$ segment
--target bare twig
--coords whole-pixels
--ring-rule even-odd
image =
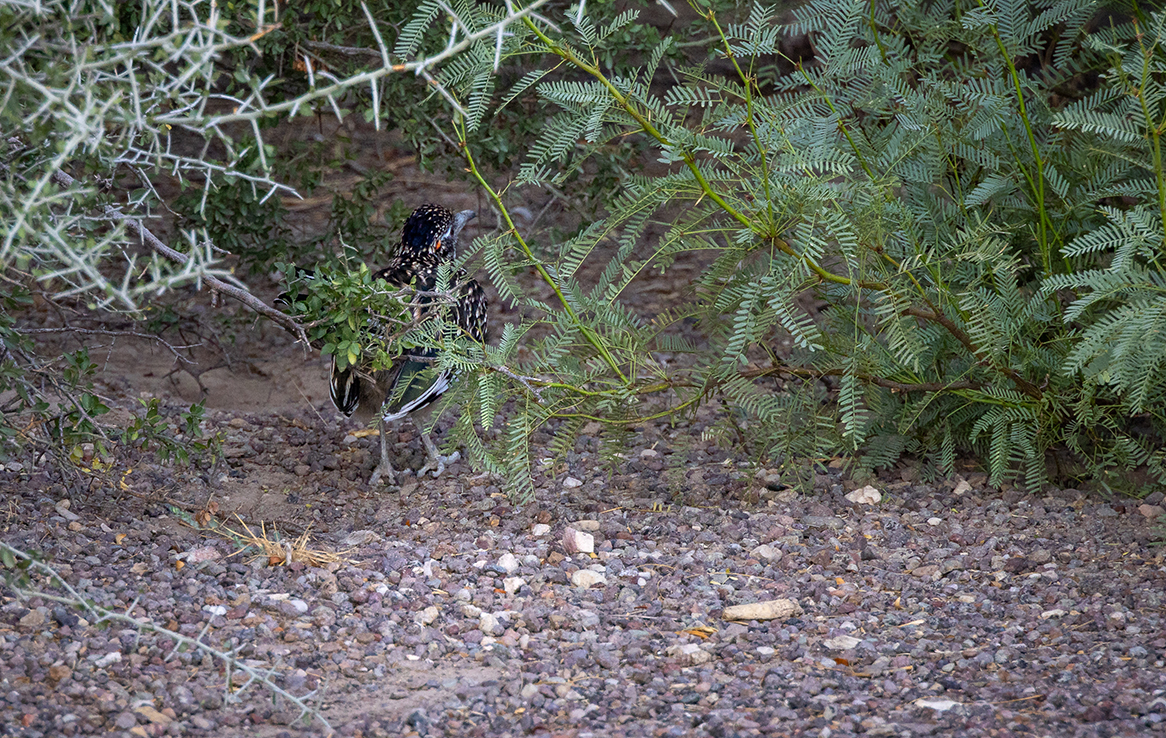
[[[174,641],[175,645],[167,659],[173,656],[181,646],[199,651],[221,661],[226,665],[228,674],[236,670],[248,676],[246,682],[228,693],[228,699],[237,699],[248,686],[257,681],[273,694],[286,700],[300,709],[298,720],[307,717],[320,722],[327,736],[334,735],[334,729],[318,709],[306,703],[316,695],[315,690],[301,697],[294,695],[276,684],[273,678],[275,674],[274,668],[260,669],[237,658],[236,654],[218,649],[201,640],[209,630],[209,623],[197,637],[192,638],[154,623],[147,618],[137,618],[130,614],[136,605],[136,601],[123,613],[114,612],[92,603],[67,582],[49,565],[37,560],[24,551],[0,541],[0,550],[25,563],[29,571],[35,570],[48,577],[51,585],[64,590],[64,596],[31,588],[11,576],[6,583],[7,587],[19,597],[26,600],[34,597],[74,607],[93,618],[93,626],[106,622],[118,622],[125,623],[140,631],[152,632]]]
[[[265,316],[295,334],[305,346],[310,345],[307,336],[302,326],[292,317],[268,305],[243,288],[228,284],[210,274],[203,274],[202,278],[214,291],[234,298],[255,312]],[[106,205],[103,212],[106,219],[113,222],[122,223],[154,251],[177,264],[188,265],[189,257],[171,248],[155,236],[137,220],[126,215],[111,205]],[[77,181],[65,172],[58,170],[53,173],[52,177],[61,187],[68,188],[76,187]]]
[[[275,113],[286,112],[294,116],[299,109],[315,100],[342,94],[353,88],[366,86],[390,74],[410,72],[425,78],[456,107],[460,107],[444,87],[430,76],[427,70],[461,53],[480,40],[494,37],[509,26],[528,17],[541,18],[535,11],[550,0],[535,0],[528,6],[522,9],[511,7],[500,20],[473,33],[466,33],[461,41],[448,44],[440,53],[420,59],[387,65],[382,64],[377,68],[338,80],[327,86],[314,88],[294,98],[273,104],[268,104],[259,97],[253,97],[235,106],[231,113],[217,116],[206,122],[196,118],[189,119],[191,124],[201,123],[211,127],[217,127],[228,122],[257,120]],[[455,14],[454,23],[464,28],[462,21]],[[175,123],[187,123],[185,119],[178,118]],[[373,51],[379,57],[383,55],[378,51]],[[328,49],[344,53],[338,49]]]
[[[1042,390],[1009,367],[1002,366],[991,360],[982,349],[976,347],[971,338],[949,318],[941,312],[933,312],[919,308],[907,308],[902,314],[920,318],[937,323],[942,326],[954,337],[981,363],[998,371],[1006,376],[1025,394],[1039,401],[1043,396]]]
[[[951,382],[933,382],[911,383],[901,382],[863,373],[854,374],[862,382],[890,389],[894,392],[934,392],[981,388],[983,384],[972,380],[959,380]],[[841,376],[847,373],[844,369],[819,370],[806,367],[798,367],[779,364],[772,367],[742,370],[737,376],[748,379],[753,379],[780,374],[785,374],[802,378],[820,378],[828,376]]]
[[[381,52],[376,49],[343,46],[319,41],[306,40],[300,42],[303,46],[316,51],[324,51],[342,54],[348,56],[361,56],[373,59],[381,59]]]
[[[156,335],[127,330],[91,329],[67,325],[62,327],[52,328],[15,328],[16,332],[27,335],[36,334],[50,334],[63,333],[87,335],[97,335],[117,337],[129,337],[149,340],[160,344],[173,354],[176,360],[189,364],[195,364],[192,360],[181,354],[180,350],[192,349],[202,345],[202,343],[181,345],[176,346]]]
[[[541,392],[532,382],[542,381],[537,378],[519,375],[504,366],[491,366],[490,369],[509,377],[523,385],[535,398],[537,402],[541,404],[543,400]]]

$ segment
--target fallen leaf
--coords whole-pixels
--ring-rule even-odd
[[[182,569],[185,565],[184,561],[179,560],[175,562],[175,568],[178,569]]]
[[[366,428],[357,430],[351,433],[354,437],[359,438],[374,436],[379,436],[379,430],[375,428]]]
[[[120,545],[127,535],[123,533],[115,534],[115,544]]]

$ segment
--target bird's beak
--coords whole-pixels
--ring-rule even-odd
[[[451,237],[456,237],[469,221],[476,217],[476,212],[473,210],[464,210],[457,213],[454,217],[453,227],[451,229]]]

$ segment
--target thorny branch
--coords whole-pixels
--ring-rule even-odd
[[[203,344],[194,344],[174,345],[156,335],[127,330],[93,329],[83,328],[67,325],[62,327],[50,328],[15,328],[16,332],[24,335],[65,333],[72,334],[138,338],[152,341],[160,344],[168,350],[177,360],[191,365],[193,361],[179,352],[182,350],[195,348]]]
[[[25,563],[28,571],[38,571],[49,579],[50,584],[64,590],[66,594],[62,596],[31,588],[11,575],[7,576],[6,586],[19,597],[27,600],[34,597],[75,607],[92,618],[94,627],[106,622],[123,622],[140,631],[152,632],[174,641],[174,647],[166,657],[168,661],[183,647],[200,651],[225,663],[229,681],[231,671],[236,670],[249,677],[243,684],[227,690],[228,700],[235,700],[252,682],[258,682],[273,694],[286,700],[300,709],[298,720],[309,717],[320,722],[327,736],[334,736],[334,729],[318,709],[307,704],[307,700],[317,696],[316,690],[298,698],[274,682],[275,668],[260,669],[250,665],[232,653],[215,648],[202,640],[209,628],[209,623],[197,637],[192,638],[154,623],[146,618],[136,618],[131,615],[137,601],[130,605],[125,613],[117,613],[94,604],[63,579],[52,567],[34,558],[28,553],[0,541],[0,553]]]
[[[236,299],[255,312],[265,316],[296,335],[299,341],[308,346],[309,342],[303,327],[292,317],[268,305],[243,288],[229,284],[210,274],[204,274],[200,276],[214,291]],[[117,223],[122,223],[156,253],[177,264],[186,265],[190,258],[171,248],[155,236],[139,221],[124,214],[108,203],[102,212],[107,220]],[[53,180],[66,189],[76,186],[76,180],[65,172],[58,170],[53,173]]]

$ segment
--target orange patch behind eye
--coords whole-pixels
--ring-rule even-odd
[[[435,253],[441,249],[442,243],[441,239],[436,239],[431,250]]]

